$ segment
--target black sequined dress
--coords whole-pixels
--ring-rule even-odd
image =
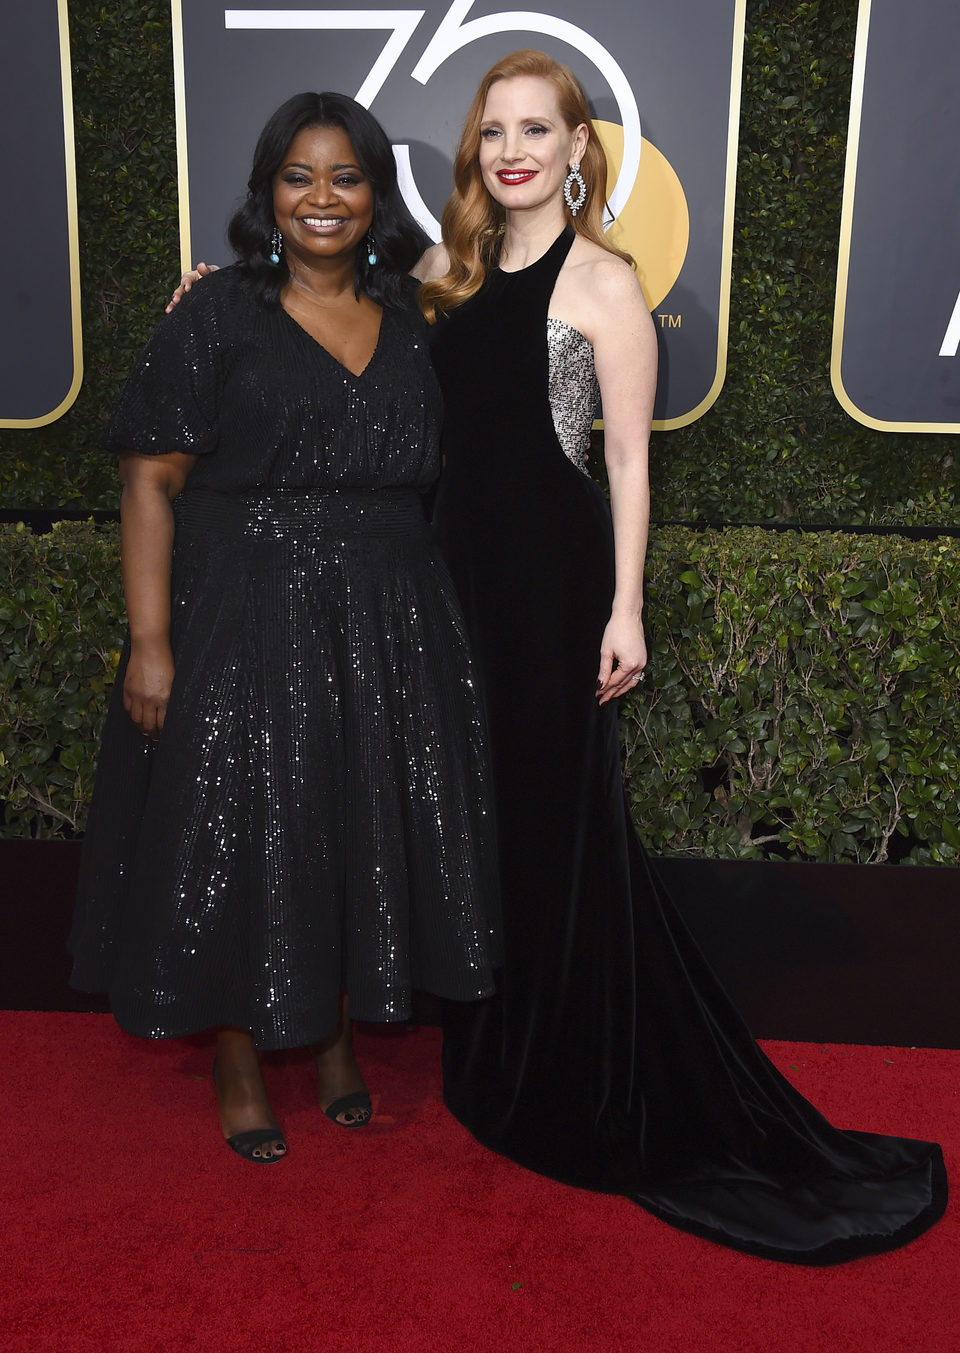
[[[232,268],[204,280],[158,327],[132,374],[104,440],[109,449],[156,453],[179,449],[200,457],[176,505],[171,634],[177,670],[162,737],[155,745],[139,734],[121,706],[124,654],[104,737],[71,943],[75,987],[108,991],[116,1018],[131,1033],[177,1036],[222,1024],[250,1028],[263,1049],[301,1045],[335,1028],[341,988],[359,1019],[394,1020],[409,1016],[412,988],[469,1001],[492,991],[496,888],[480,716],[460,610],[425,523],[421,496],[438,474],[439,395],[416,314],[385,309],[376,351],[362,375],[353,376],[282,310],[255,304]]]
[[[444,1082],[447,1105],[479,1140],[526,1166],[572,1184],[626,1194],[670,1223],[750,1253],[806,1264],[825,1264],[895,1247],[928,1228],[943,1212],[947,1186],[940,1148],[930,1143],[835,1129],[785,1081],[761,1053],[693,944],[635,836],[621,782],[616,709],[594,699],[599,649],[614,593],[612,522],[603,494],[581,466],[593,414],[594,371],[592,347],[578,331],[548,317],[549,298],[573,237],[569,231],[537,263],[515,274],[493,271],[480,292],[438,324],[431,345],[445,400],[444,467],[435,514],[438,535],[460,593],[489,713],[501,870],[504,941],[502,984],[493,998],[448,1012],[444,1033]]]

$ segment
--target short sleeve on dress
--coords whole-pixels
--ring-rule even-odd
[[[197,456],[213,452],[218,445],[223,362],[223,323],[225,303],[232,289],[215,274],[189,291],[174,311],[160,321],[138,358],[100,442],[108,451],[156,454],[178,451]]]

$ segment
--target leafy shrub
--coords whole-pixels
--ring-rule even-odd
[[[0,701],[4,719],[0,731],[0,797],[5,803],[4,836],[71,837],[82,831],[91,789],[100,733],[122,641],[123,626],[117,527],[95,528],[85,523],[62,523],[40,538],[21,525],[0,525]]]
[[[650,679],[624,710],[624,734],[630,794],[638,827],[654,851],[726,857],[878,862],[890,859],[946,864],[960,860],[957,804],[960,800],[960,563],[953,541],[910,542],[895,537],[776,533],[759,528],[730,529],[720,534],[670,528],[657,531],[652,548],[647,608],[655,635]]]

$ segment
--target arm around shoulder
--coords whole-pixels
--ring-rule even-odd
[[[180,281],[165,309],[165,313],[171,313],[181,300],[185,294],[189,292],[194,283],[200,281],[204,277],[219,270],[219,265],[209,265],[201,261],[194,269],[183,273]]]
[[[412,271],[412,276],[422,283],[432,281],[445,275],[449,269],[449,257],[446,247],[442,242],[432,246],[426,250]]]

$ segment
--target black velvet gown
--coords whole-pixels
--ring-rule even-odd
[[[427,352],[425,325],[413,307],[384,311],[376,351],[361,375],[350,373],[280,308],[258,305],[233,267],[204,280],[157,328],[128,383],[104,441],[113,451],[192,452],[199,457],[175,508],[171,640],[177,669],[162,736],[156,744],[139,734],[121,705],[124,653],[104,736],[72,936],[74,986],[108,992],[118,1021],[136,1035],[178,1036],[225,1024],[249,1028],[262,1049],[304,1045],[336,1027],[342,988],[357,1019],[398,1020],[410,1015],[413,988],[467,1001],[492,992],[496,946],[496,869],[481,711],[455,591],[430,536],[421,499],[438,475],[439,395]]]
[[[582,396],[592,381],[592,350],[582,336],[553,320],[551,371],[547,327],[549,298],[573,237],[569,229],[536,264],[514,274],[493,271],[481,292],[437,325],[431,346],[445,400],[444,455],[435,524],[465,611],[489,713],[500,854],[505,956],[500,991],[472,1008],[451,1009],[445,1023],[444,1076],[446,1104],[480,1141],[529,1168],[572,1184],[624,1194],[678,1227],[754,1254],[805,1264],[827,1264],[895,1247],[929,1228],[945,1208],[947,1181],[937,1145],[834,1128],[786,1082],[762,1054],[690,939],[636,837],[622,788],[615,707],[598,707],[594,694],[600,639],[609,615],[614,579],[612,529],[605,496],[561,446],[586,435],[591,413]]]

